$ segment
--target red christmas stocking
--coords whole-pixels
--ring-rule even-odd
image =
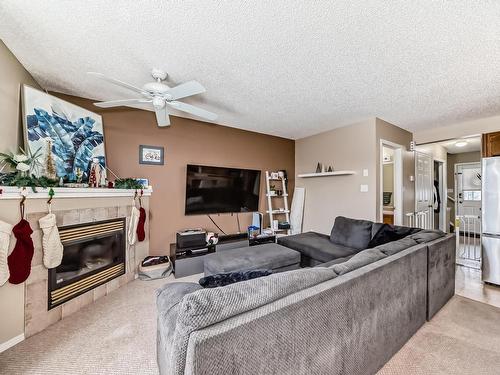
[[[144,229],[146,218],[146,213],[144,208],[140,206],[139,213],[139,218],[137,228],[137,238],[139,242],[140,242],[144,241],[145,237],[145,227]]]
[[[12,252],[8,257],[8,265],[10,273],[9,282],[13,284],[19,284],[25,281],[29,276],[31,269],[31,263],[34,252],[33,242],[31,238],[32,230],[27,220],[22,219],[18,224],[14,226],[12,231],[16,239],[16,244]]]

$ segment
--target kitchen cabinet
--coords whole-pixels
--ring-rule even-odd
[[[489,157],[500,156],[500,132],[496,132],[492,133],[482,134],[482,157]]]

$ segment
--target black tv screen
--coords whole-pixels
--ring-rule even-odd
[[[186,199],[185,206],[185,215],[224,213],[249,212],[258,212],[260,185],[260,178],[261,172],[256,170],[229,168],[208,166],[192,165],[187,165]]]

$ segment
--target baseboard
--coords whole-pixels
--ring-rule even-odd
[[[0,353],[1,353],[14,346],[23,341],[24,341],[25,337],[24,333],[22,334],[17,336],[5,342],[0,344]]]

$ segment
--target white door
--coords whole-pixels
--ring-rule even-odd
[[[456,212],[455,224],[457,240],[457,264],[477,269],[480,269],[481,261],[481,209],[482,189],[481,163],[464,163],[462,164],[455,164],[455,194],[456,204],[455,208]]]
[[[415,222],[416,226],[426,229],[433,229],[433,200],[434,196],[433,175],[433,160],[432,156],[416,151],[415,154],[415,171],[416,169],[415,186],[416,215]]]
[[[471,163],[455,164],[455,180],[456,186],[455,190],[456,208],[456,216],[475,216],[479,218],[481,214],[481,164],[479,163]]]

